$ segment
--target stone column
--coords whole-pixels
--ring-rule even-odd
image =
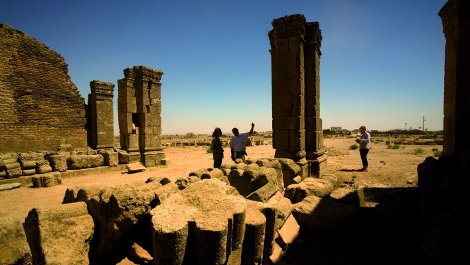
[[[320,60],[321,52],[320,50],[322,38],[318,22],[308,22],[306,27],[305,46],[305,106],[306,148],[306,156],[311,168],[311,175],[319,176],[320,172],[326,165],[326,152],[323,145],[323,136],[322,121],[320,117]]]
[[[276,150],[275,157],[280,158],[289,158],[298,160],[297,154],[301,151],[305,151],[305,105],[304,96],[305,92],[304,65],[304,38],[306,22],[303,15],[292,15],[273,20],[273,30],[270,31],[269,35],[271,46],[272,76],[272,112],[273,146]]]
[[[444,137],[443,154],[453,157],[459,157],[464,150],[470,150],[470,138],[468,134],[470,130],[470,98],[470,75],[469,77],[470,65],[470,35],[470,2],[462,0],[449,0],[440,11],[439,14],[442,20],[443,28],[446,40],[445,56],[444,95]]]
[[[88,98],[89,111],[88,130],[88,144],[91,148],[95,149],[112,148],[114,145],[114,127],[113,108],[114,84],[96,80],[90,81],[91,92]]]
[[[276,19],[272,21],[273,29],[269,34],[271,46],[272,74],[272,90],[273,146],[276,150],[275,157],[294,159],[305,172],[306,158],[311,166],[310,175],[319,175],[320,169],[326,160],[325,152],[323,148],[323,135],[320,114],[320,87],[319,83],[320,49],[322,37],[318,22],[306,22],[304,15],[297,14]]]
[[[164,156],[161,145],[161,84],[160,82],[163,72],[144,66],[133,66],[135,67],[124,69],[125,78],[118,81],[119,91],[119,99],[118,97],[121,147],[130,153],[130,162],[134,162],[139,161],[146,166],[155,166],[165,163]]]

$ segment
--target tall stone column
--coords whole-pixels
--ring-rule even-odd
[[[310,175],[319,176],[322,165],[326,165],[326,156],[323,147],[323,134],[320,113],[320,89],[319,78],[321,35],[318,22],[306,22],[304,15],[297,14],[276,19],[272,21],[273,29],[269,34],[271,46],[272,74],[272,92],[273,146],[276,150],[275,157],[293,159],[301,164],[307,159],[310,166]]]
[[[89,114],[88,119],[88,145],[94,149],[114,148],[114,127],[113,108],[114,84],[96,80],[90,81],[91,92],[88,98]]]
[[[444,137],[443,154],[453,157],[459,157],[464,150],[470,150],[470,137],[468,137],[470,130],[470,89],[470,37],[470,5],[469,1],[463,0],[449,0],[440,11],[439,14],[442,20],[443,28],[446,40],[445,53],[444,95]]]
[[[119,90],[118,104],[119,110],[119,119],[121,147],[130,153],[130,162],[140,161],[146,166],[154,166],[165,163],[164,159],[165,157],[161,145],[161,85],[160,80],[164,72],[143,66],[133,66],[135,67],[125,69],[124,72],[125,77],[118,82]]]
[[[305,49],[305,116],[306,138],[306,156],[308,161],[310,162],[311,170],[310,174],[318,176],[320,172],[326,165],[326,160],[327,156],[323,144],[323,136],[322,121],[320,115],[320,59],[321,53],[320,49],[321,45],[322,37],[318,22],[308,22],[306,26]]]
[[[305,105],[304,96],[305,92],[304,65],[304,38],[306,22],[303,15],[292,15],[273,20],[273,29],[269,34],[271,46],[272,76],[272,112],[273,146],[276,150],[275,157],[299,160],[298,153],[305,150]]]

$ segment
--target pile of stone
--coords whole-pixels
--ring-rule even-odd
[[[0,179],[6,179],[16,178],[22,176],[29,176],[45,174],[53,172],[64,172],[68,170],[77,170],[105,166],[116,166],[120,164],[118,157],[118,151],[112,148],[97,151],[89,148],[77,149],[74,150],[70,145],[61,145],[57,152],[36,152],[10,153],[0,154]]]
[[[19,162],[18,164],[18,155],[15,153],[8,153],[6,154],[0,154],[0,179],[7,178],[9,179],[18,177],[22,175],[22,170],[20,164]]]
[[[296,239],[301,227],[311,230],[335,229],[351,219],[360,205],[360,191],[350,186],[339,186],[338,179],[333,175],[324,175],[319,178],[308,177],[301,166],[292,160],[267,158],[223,165],[221,169],[210,168],[193,171],[186,177],[152,177],[147,180],[114,187],[98,186],[72,187],[67,189],[61,207],[32,209],[24,223],[26,234],[32,253],[33,262],[41,262],[63,264],[116,264],[126,259],[138,264],[151,264],[156,261],[160,264],[182,264],[184,260],[195,260],[199,264],[275,264],[279,262],[290,246]],[[75,239],[78,244],[67,244],[66,252],[61,257],[53,247]],[[72,239],[70,233],[57,233],[57,226],[63,231],[75,231]],[[86,223],[86,229],[79,229],[81,221]]]

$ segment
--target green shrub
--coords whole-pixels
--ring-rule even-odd
[[[206,153],[212,153],[212,151],[210,146],[206,146]]]
[[[396,144],[392,145],[387,145],[387,149],[399,149],[400,147],[400,145]]]
[[[433,156],[436,157],[440,157],[442,152],[442,151],[437,150],[433,150]]]
[[[354,150],[358,149],[358,145],[356,144],[354,144],[349,147],[350,150]]]
[[[416,148],[414,151],[415,156],[416,155],[425,153],[424,152],[424,149],[419,147],[420,148]]]

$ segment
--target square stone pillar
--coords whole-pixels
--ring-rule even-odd
[[[275,157],[296,159],[299,152],[305,150],[305,104],[304,97],[305,93],[304,64],[304,38],[306,22],[303,15],[295,15],[272,20],[273,29],[269,34],[271,46],[272,76],[272,112],[273,146],[276,150]]]
[[[306,22],[305,16],[297,14],[276,19],[272,21],[273,29],[269,34],[271,46],[272,74],[272,92],[273,146],[276,150],[275,157],[293,159],[299,164],[310,164],[309,175],[319,176],[321,170],[326,164],[325,151],[323,147],[323,137],[322,122],[320,116],[320,78],[319,71],[321,54],[320,49],[322,37],[318,22]]]
[[[88,144],[91,148],[96,149],[110,148],[114,147],[114,125],[113,108],[114,84],[96,80],[90,81],[91,92],[88,98],[88,107],[89,112],[88,115]]]
[[[141,162],[146,166],[153,166],[165,164],[165,157],[161,145],[161,84],[160,82],[163,72],[144,66],[133,66],[135,67],[124,69],[125,78],[118,81],[119,91],[118,103],[119,113],[120,139],[122,148],[130,153],[130,162]]]
[[[470,129],[470,95],[470,37],[470,1],[460,0],[449,0],[440,11],[439,14],[442,20],[443,28],[446,40],[445,53],[444,97],[444,135],[443,154],[453,157],[459,157],[464,150],[470,150],[470,137],[468,137]]]

